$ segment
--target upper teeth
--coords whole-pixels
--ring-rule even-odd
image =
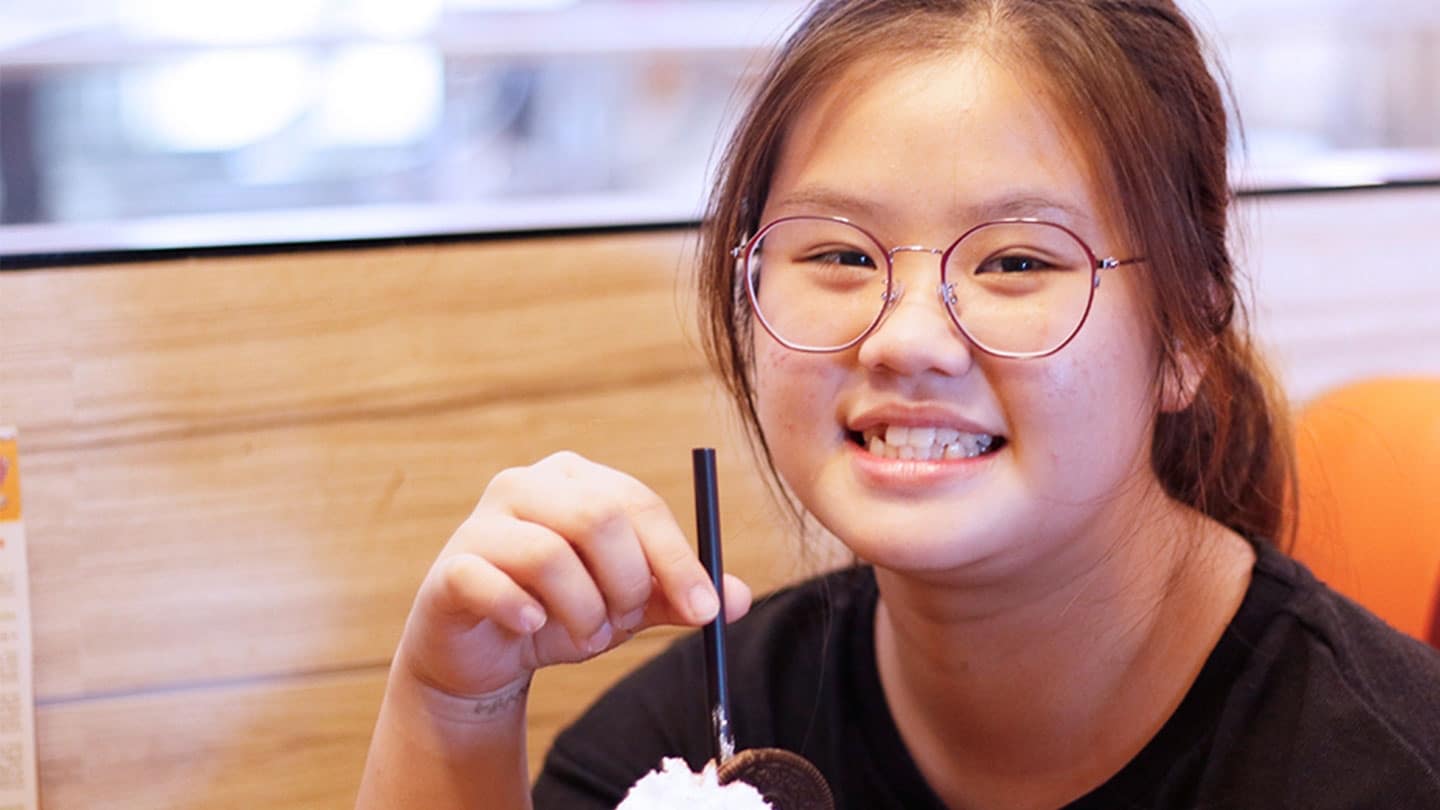
[[[985,452],[995,443],[995,437],[989,434],[963,432],[953,428],[941,427],[891,425],[867,429],[864,434],[865,444],[871,454],[889,458],[927,460],[972,458]]]

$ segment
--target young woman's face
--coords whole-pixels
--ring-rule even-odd
[[[759,417],[778,469],[803,504],[862,558],[892,569],[934,574],[961,571],[987,576],[1089,557],[1128,527],[1159,488],[1147,462],[1154,406],[1155,348],[1140,315],[1136,281],[1143,262],[1104,272],[1085,324],[1070,343],[1053,356],[1024,360],[1000,359],[973,348],[953,324],[938,297],[939,256],[920,252],[898,252],[893,270],[906,291],[877,329],[856,347],[833,354],[806,354],[787,349],[758,327],[754,331]],[[1027,81],[977,50],[904,64],[860,62],[795,119],[781,151],[762,221],[794,215],[843,216],[866,228],[887,248],[911,244],[943,249],[979,222],[1002,217],[1033,217],[1065,225],[1099,256],[1133,257],[1107,213],[1082,151],[1062,120]],[[871,441],[893,426],[911,428],[909,441],[935,434],[967,453],[989,443],[989,450],[973,458],[905,459]]]

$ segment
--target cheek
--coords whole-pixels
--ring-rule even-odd
[[[791,431],[797,419],[797,411],[805,398],[804,387],[796,382],[804,370],[797,368],[791,353],[776,351],[764,345],[756,347],[755,385],[758,416],[763,430],[771,444]]]
[[[813,433],[818,429],[833,429],[835,419],[829,418],[834,408],[835,374],[826,356],[798,353],[771,345],[756,345],[755,356],[755,384],[758,415],[762,429],[772,447],[785,444],[787,438],[805,432]]]
[[[1109,342],[1080,353],[1065,352],[1046,363],[1037,363],[1025,386],[1031,395],[1018,398],[1022,412],[1015,415],[1022,451],[1030,449],[1029,457],[1078,484],[1088,479],[1101,489],[1135,473],[1147,463],[1154,407],[1148,365],[1131,344]],[[1033,438],[1044,448],[1026,447],[1025,438]],[[1085,476],[1073,476],[1075,470],[1087,470]]]

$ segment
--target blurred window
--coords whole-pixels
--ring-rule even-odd
[[[0,7],[0,255],[199,246],[693,221],[698,215],[714,150],[754,72],[804,5],[797,0],[185,0],[12,0]],[[1440,2],[1422,0],[1186,0],[1229,67],[1249,141],[1235,180],[1246,188],[1334,186],[1440,180]]]

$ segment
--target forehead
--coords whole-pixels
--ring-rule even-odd
[[[883,228],[890,219],[952,229],[1003,216],[1039,216],[1097,235],[1105,225],[1093,168],[1069,121],[1057,111],[1042,85],[981,49],[974,47],[918,59],[874,57],[855,63],[800,109],[786,133],[771,182],[765,217],[799,213],[823,213],[856,217]]]

